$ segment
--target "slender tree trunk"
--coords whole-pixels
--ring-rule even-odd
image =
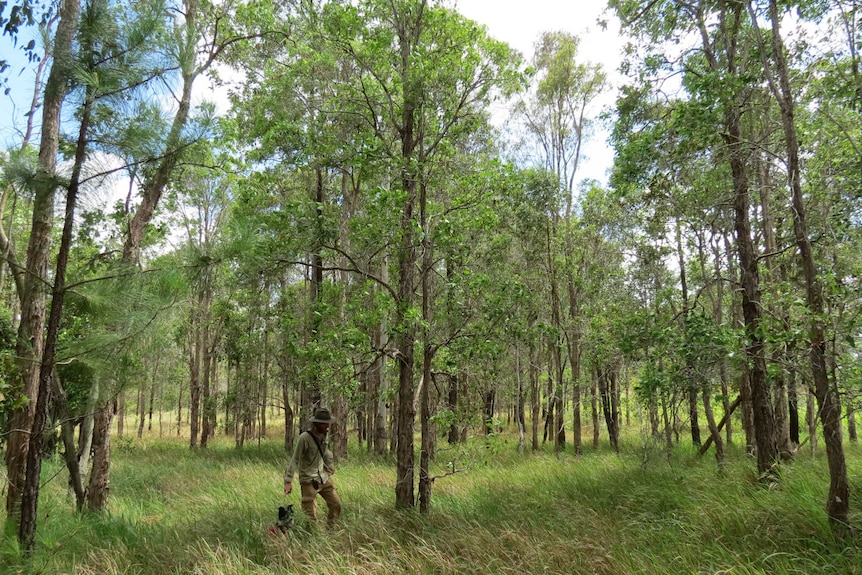
[[[516,421],[518,436],[518,452],[523,454],[525,445],[525,420],[524,411],[525,405],[524,396],[523,373],[521,358],[521,348],[520,344],[516,342],[515,351],[515,356],[516,368],[515,368],[516,382],[515,422]]]
[[[381,318],[380,324],[377,328],[376,338],[378,354],[375,358],[374,375],[375,379],[377,408],[376,406],[373,431],[374,435],[374,450],[377,455],[382,457],[387,453],[389,436],[388,431],[388,405],[385,399],[389,388],[386,370],[386,358],[385,349],[389,346],[385,318]],[[381,261],[381,278],[383,282],[388,282],[388,260],[385,256]]]
[[[811,455],[814,456],[818,446],[818,433],[817,424],[818,416],[815,395],[812,389],[809,387],[806,394],[806,426],[808,430],[810,450]]]
[[[593,430],[593,447],[598,449],[600,442],[600,431],[599,408],[599,396],[597,392],[598,378],[598,374],[597,369],[594,369],[591,381],[591,410]]]
[[[138,396],[136,409],[136,413],[138,416],[136,435],[137,439],[142,439],[145,425],[146,415],[146,407],[147,385],[145,380],[141,385],[138,391]]]
[[[51,385],[62,392],[62,381],[54,377],[56,352],[64,306],[66,274],[71,249],[74,218],[78,195],[81,172],[85,157],[87,136],[92,108],[92,94],[89,88],[82,111],[73,169],[67,191],[64,222],[54,277],[50,311],[40,368],[36,404],[27,453],[27,464],[21,506],[19,528],[19,541],[27,554],[32,553],[34,547],[41,474],[42,448],[44,444]]]
[[[792,369],[788,374],[788,405],[790,438],[795,446],[799,446],[801,442],[800,439],[799,412],[796,371]]]
[[[203,321],[202,315],[203,311],[200,298],[190,311],[190,327],[188,339],[189,351],[189,374],[190,396],[189,422],[190,426],[190,448],[197,448],[199,444],[201,391],[201,370],[203,351],[202,331]]]
[[[740,280],[742,299],[742,306],[746,337],[746,357],[749,363],[749,379],[756,437],[758,471],[763,476],[772,476],[778,457],[774,415],[767,385],[766,366],[763,341],[758,263],[757,255],[751,235],[749,190],[744,156],[747,146],[741,137],[739,127],[739,111],[730,103],[725,118],[726,128],[725,141],[729,149],[731,169],[734,185],[734,205],[736,237],[741,276]]]
[[[116,415],[117,423],[117,437],[123,437],[124,433],[125,407],[125,391],[121,389],[117,395],[117,417]]]
[[[532,446],[532,451],[538,451],[539,447],[538,431],[540,418],[540,409],[541,409],[539,381],[539,364],[538,364],[540,352],[535,345],[531,345],[529,349],[529,367],[528,365],[530,384],[531,410]]]
[[[704,412],[712,441],[716,445],[715,456],[719,471],[723,471],[726,460],[724,444],[721,434],[720,427],[716,424],[714,412],[712,405],[711,391],[708,385],[704,384],[702,387],[702,399],[704,408]]]
[[[780,19],[777,0],[769,0],[769,11],[772,28],[772,54],[778,78],[778,86],[771,84],[782,113],[782,122],[788,157],[787,162],[791,193],[795,238],[801,262],[806,288],[806,300],[810,313],[810,358],[814,385],[826,447],[830,478],[830,487],[826,506],[828,516],[834,530],[845,533],[849,526],[850,489],[842,440],[841,417],[841,407],[836,387],[828,376],[822,288],[818,276],[812,246],[808,237],[806,208],[803,195],[799,159],[799,148],[794,116],[795,112],[793,96],[780,28]]]

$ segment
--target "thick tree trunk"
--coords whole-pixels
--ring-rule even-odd
[[[81,469],[85,470],[89,469],[93,438],[94,420],[100,394],[100,381],[98,375],[94,376],[89,390],[89,394],[87,398],[86,409],[81,421],[78,440],[77,457]]]
[[[20,296],[21,312],[16,349],[20,379],[17,383],[18,397],[27,398],[24,408],[14,411],[10,418],[10,433],[6,447],[6,459],[8,490],[6,496],[7,517],[15,519],[19,515],[31,430],[36,411],[40,366],[43,352],[46,303],[47,272],[49,263],[56,177],[55,171],[59,142],[59,132],[61,109],[69,86],[68,82],[74,63],[71,49],[77,28],[81,2],[77,0],[68,0],[60,5],[60,18],[53,44],[53,63],[45,87],[42,109],[42,129],[38,161],[39,169],[34,185],[34,195],[30,236],[25,266],[24,289]]]
[[[396,324],[399,330],[397,338],[397,362],[399,378],[398,386],[396,465],[396,508],[411,508],[415,506],[414,483],[414,433],[415,411],[413,406],[414,386],[414,347],[416,339],[416,328],[409,316],[409,311],[414,300],[415,272],[417,253],[414,235],[416,220],[414,210],[416,199],[416,179],[410,174],[404,173],[402,186],[407,195],[401,216],[401,243],[398,256],[399,278],[396,309]],[[402,137],[402,155],[405,161],[413,156],[412,149],[415,144],[412,134],[413,124],[413,106],[405,104],[405,119],[402,125],[409,133]]]
[[[114,414],[114,402],[104,402],[95,414],[93,446],[94,452],[93,466],[87,490],[87,509],[91,511],[100,512],[104,511],[107,506],[109,490],[110,460],[110,432],[111,424]]]

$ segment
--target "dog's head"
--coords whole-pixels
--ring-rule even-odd
[[[278,512],[278,518],[276,525],[280,528],[284,529],[292,527],[294,524],[294,515],[293,504],[290,505],[279,507]]]

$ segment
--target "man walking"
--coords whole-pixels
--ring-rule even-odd
[[[334,421],[329,410],[325,408],[318,408],[311,419],[311,429],[300,434],[292,457],[288,463],[284,477],[284,494],[291,494],[294,475],[298,472],[301,494],[301,507],[312,521],[316,521],[317,494],[322,497],[328,508],[327,523],[331,526],[341,514],[341,500],[331,476],[335,473],[333,453],[328,448],[327,435],[329,427]]]

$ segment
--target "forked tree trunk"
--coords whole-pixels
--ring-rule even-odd
[[[721,434],[720,427],[716,424],[714,412],[712,405],[711,391],[708,384],[702,385],[702,398],[704,409],[704,413],[706,418],[711,440],[716,445],[715,456],[719,471],[723,471],[726,460],[724,444]]]
[[[617,397],[617,383],[616,372],[617,368],[613,366],[596,367],[596,378],[598,383],[601,400],[603,414],[608,432],[611,446],[615,451],[619,452],[619,401]]]

